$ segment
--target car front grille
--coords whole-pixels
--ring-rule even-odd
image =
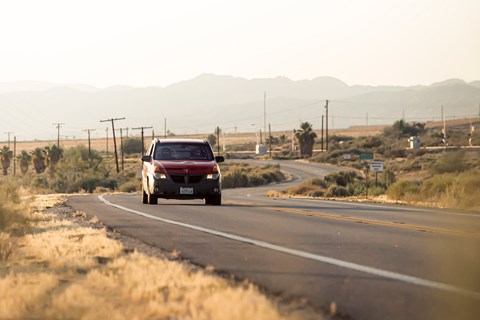
[[[203,175],[170,175],[171,179],[176,183],[181,184],[193,184],[198,183],[203,179]]]

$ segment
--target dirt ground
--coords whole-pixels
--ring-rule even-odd
[[[329,135],[342,135],[355,136],[373,135],[381,133],[386,126],[380,125],[378,126],[357,126],[344,129],[339,129],[329,130]],[[221,144],[223,145],[223,139],[225,139],[225,145],[243,144],[255,142],[258,142],[257,134],[253,132],[248,132],[246,133],[228,133],[220,137]],[[46,146],[56,144],[56,140],[38,140],[34,141],[17,141],[17,153],[22,150],[30,151],[38,147],[42,148]],[[60,143],[61,147],[66,149],[82,145],[88,146],[88,139],[69,139],[67,140],[61,140]],[[91,139],[91,148],[104,153],[107,149],[107,142],[105,138],[98,139]],[[181,138],[206,139],[209,134],[197,134],[193,135],[177,135],[170,138]],[[290,139],[293,133],[292,131],[279,131],[275,132],[272,132],[272,136],[277,137],[285,135]],[[108,151],[112,154],[114,145],[112,136],[108,138]],[[145,144],[148,145],[151,140],[151,136],[145,136]],[[119,148],[120,141],[119,137],[116,137],[117,143],[117,148]],[[321,131],[316,130],[317,135],[321,137]]]

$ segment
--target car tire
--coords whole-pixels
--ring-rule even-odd
[[[148,204],[153,205],[159,204],[158,203],[158,197],[155,195],[153,195],[148,192],[147,195]]]
[[[210,196],[205,198],[205,204],[208,205],[221,205],[221,195],[216,195],[214,196]]]
[[[148,204],[148,195],[145,191],[143,187],[143,184],[142,186],[142,203],[144,204]]]

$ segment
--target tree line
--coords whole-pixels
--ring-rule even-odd
[[[26,174],[31,164],[32,164],[34,169],[37,174],[43,173],[47,168],[47,167],[56,165],[60,160],[63,154],[63,149],[55,145],[51,146],[47,146],[43,148],[38,147],[29,152],[22,150],[16,157],[22,174]],[[8,175],[8,170],[10,167],[14,156],[12,151],[7,145],[0,149],[0,158],[3,171],[3,175]]]

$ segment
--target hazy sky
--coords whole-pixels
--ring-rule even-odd
[[[467,81],[480,80],[480,0],[405,0],[399,1],[377,0],[284,1],[280,0],[232,1],[197,0],[193,1],[120,1],[17,0],[0,2],[0,82],[22,80],[42,80],[65,83],[83,83],[103,87],[118,84],[142,86],[151,85],[163,86],[204,73],[224,74],[250,78],[284,76],[295,80],[327,75],[339,78],[350,84],[378,84],[401,85],[426,84],[451,78],[461,78]]]

